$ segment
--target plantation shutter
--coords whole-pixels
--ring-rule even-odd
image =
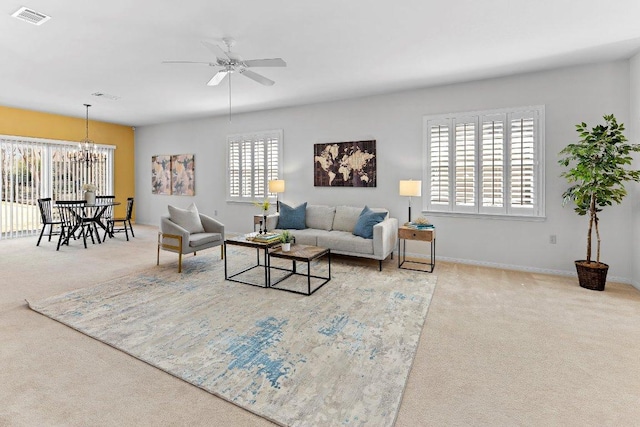
[[[228,147],[228,169],[229,191],[229,196],[232,198],[240,198],[240,173],[241,169],[240,164],[240,142],[236,141],[230,141]]]
[[[251,197],[253,194],[253,189],[251,184],[253,160],[252,156],[253,152],[253,145],[251,140],[243,140],[241,147],[241,181],[242,197]]]
[[[466,211],[469,207],[473,208],[475,204],[476,170],[476,121],[472,118],[463,118],[456,121],[455,128],[455,152],[454,156],[455,162],[455,200],[456,210],[462,210]],[[473,212],[473,209],[468,210]]]
[[[505,213],[504,193],[505,185],[505,138],[506,114],[498,114],[496,115],[488,115],[482,116],[481,155],[481,193],[482,199],[480,211],[487,213]]]
[[[227,175],[228,183],[227,196],[229,201],[255,201],[269,197],[268,190],[268,181],[279,177],[282,151],[282,131],[270,131],[257,133],[227,136],[228,145],[227,152]]]
[[[428,183],[427,193],[423,199],[423,208],[428,211],[437,211],[473,214],[544,217],[544,167],[540,159],[544,159],[544,105],[514,109],[508,109],[430,116],[424,118],[424,147],[425,159],[423,180]]]
[[[511,210],[533,210],[535,201],[535,168],[536,164],[535,141],[535,125],[533,112],[525,112],[518,114],[512,114],[510,120],[510,187],[509,191],[510,203]]]
[[[450,125],[448,120],[430,121],[427,124],[427,133],[428,171],[427,173],[429,185],[429,203],[430,209],[439,210],[447,209],[450,204],[450,158],[449,154],[450,130]]]
[[[264,138],[259,138],[254,141],[253,154],[254,152],[254,163],[253,172],[254,180],[253,182],[255,195],[262,195],[266,194],[265,186],[267,178],[265,174],[266,167],[265,144]]]
[[[279,139],[272,136],[267,139],[267,148],[266,163],[267,181],[279,179],[279,173],[280,143]],[[269,196],[276,196],[270,193]],[[268,192],[268,186],[266,190]]]

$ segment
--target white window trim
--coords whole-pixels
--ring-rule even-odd
[[[277,174],[271,179],[282,179],[283,173],[282,169],[283,165],[283,153],[284,149],[283,136],[283,129],[270,130],[242,133],[227,135],[225,164],[226,162],[226,203],[252,203],[256,201],[261,201],[267,198],[270,200],[275,201],[277,195],[268,193],[268,179],[265,179],[265,194],[256,194],[254,193],[250,196],[231,196],[231,190],[230,164],[229,160],[231,143],[244,140],[251,140],[264,139],[276,137],[278,141],[278,161]],[[265,175],[269,171],[265,169]],[[242,193],[242,186],[239,191]]]
[[[426,214],[433,214],[445,216],[468,217],[477,217],[497,219],[516,219],[537,221],[545,218],[545,105],[534,105],[521,107],[430,115],[423,117],[423,180],[426,191],[422,198],[423,202],[422,211]],[[455,136],[449,139],[449,201],[448,205],[431,203],[431,173],[429,161],[430,152],[429,139],[429,122],[439,121],[448,123],[454,127],[450,129],[450,134],[455,135],[455,122],[463,118],[476,117],[476,131],[479,136],[476,140],[476,178],[481,172],[481,159],[479,146],[481,142],[481,117],[492,115],[517,116],[527,112],[533,112],[537,114],[537,119],[535,123],[537,139],[534,160],[536,166],[535,173],[535,191],[534,198],[536,202],[533,209],[525,209],[509,206],[509,181],[505,179],[505,189],[504,208],[489,208],[481,206],[481,180],[477,179],[475,192],[476,202],[474,207],[455,207],[455,188]],[[507,166],[510,159],[508,152],[508,138],[505,137],[504,147]],[[505,120],[505,135],[508,135],[511,124],[510,120]],[[508,174],[508,169],[505,168],[505,178]]]

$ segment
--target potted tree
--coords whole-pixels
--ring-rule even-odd
[[[575,210],[580,216],[589,215],[586,260],[575,261],[580,286],[593,290],[604,290],[608,265],[600,262],[600,238],[598,213],[606,206],[610,206],[614,203],[619,204],[627,194],[624,184],[628,181],[640,181],[640,170],[633,170],[625,168],[632,163],[631,153],[640,151],[640,145],[628,143],[623,133],[625,129],[623,124],[618,124],[613,114],[603,116],[606,124],[594,126],[590,131],[584,122],[575,126],[581,138],[578,143],[569,144],[560,152],[561,158],[558,163],[570,169],[561,174],[571,185],[563,194],[563,206],[570,202],[575,202]],[[596,260],[592,261],[592,236],[594,230],[596,235]]]

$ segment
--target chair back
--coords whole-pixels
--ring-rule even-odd
[[[96,204],[99,205],[107,203],[113,203],[115,199],[115,195],[109,195],[105,196],[96,196]],[[109,219],[113,218],[113,205],[110,205],[106,207],[102,216],[105,220],[109,220]]]
[[[37,200],[41,215],[42,223],[47,224],[53,222],[53,219],[51,203],[52,198],[41,198]]]
[[[127,200],[127,207],[126,216],[126,220],[129,221],[131,220],[133,207],[134,203],[134,199],[133,197],[129,197]]]
[[[86,202],[83,200],[77,200],[73,201],[57,201],[56,204],[64,227],[73,227],[78,224],[80,224],[84,215],[84,211]]]

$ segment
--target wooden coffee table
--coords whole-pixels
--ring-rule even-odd
[[[268,282],[271,288],[309,296],[319,289],[331,280],[331,256],[330,249],[307,245],[297,244],[293,244],[290,251],[284,252],[280,247],[268,250],[269,277]],[[276,286],[294,275],[306,276],[307,280],[307,292]],[[326,256],[328,263],[328,276],[324,277],[311,274],[311,262],[319,259]],[[292,269],[271,266],[271,258],[278,258],[287,259],[292,261]],[[286,275],[275,282],[271,283],[271,269],[287,271]],[[299,273],[297,270],[296,262],[307,262],[307,268],[306,273]],[[311,283],[312,278],[323,280],[322,282],[312,290]]]

